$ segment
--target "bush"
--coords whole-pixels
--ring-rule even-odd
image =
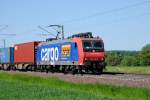
[[[137,56],[125,56],[121,62],[121,65],[128,66],[139,66],[140,65],[140,61]]]
[[[107,64],[111,66],[116,66],[121,64],[122,56],[117,54],[116,52],[111,52],[113,53],[108,54],[106,60]]]

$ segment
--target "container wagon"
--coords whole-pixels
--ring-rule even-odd
[[[14,60],[14,48],[12,47],[8,47],[6,48],[0,48],[0,69],[7,70],[12,69],[13,68]]]
[[[26,43],[16,44],[14,47],[14,65],[15,69],[22,70],[36,70],[36,59],[35,54],[36,56],[36,51],[37,47],[40,42],[38,41],[33,41],[35,42],[30,42]]]

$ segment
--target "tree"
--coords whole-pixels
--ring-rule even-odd
[[[106,60],[107,64],[111,66],[115,66],[120,65],[122,58],[123,57],[116,52],[112,52],[108,54],[107,53],[107,57]]]
[[[150,44],[147,44],[147,45],[143,47],[141,53],[140,54],[141,60],[141,64],[146,66],[150,65]]]

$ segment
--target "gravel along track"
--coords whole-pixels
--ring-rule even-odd
[[[6,71],[7,73],[12,74],[26,74],[35,76],[46,77],[56,77],[62,80],[64,80],[70,82],[76,83],[91,84],[103,84],[121,86],[138,87],[149,88],[150,90],[150,75],[131,74],[110,74],[94,75],[90,75],[84,74],[86,75],[75,74],[77,75],[65,74],[65,75],[62,73],[48,73],[48,74],[44,72],[27,72],[11,71]]]

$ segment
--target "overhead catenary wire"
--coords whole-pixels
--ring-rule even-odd
[[[93,14],[91,14],[87,16],[85,16],[78,18],[72,19],[61,23],[66,24],[76,22],[82,21],[97,17],[98,16],[107,14],[121,11],[127,9],[136,7],[147,3],[150,3],[150,0],[146,0],[146,1],[139,2],[134,4],[127,5],[123,7],[117,8],[111,10],[100,12]],[[47,34],[48,36],[49,35],[56,37],[56,35],[50,32],[44,28],[40,26],[38,26],[38,28],[50,34]],[[126,18],[122,18],[125,20],[130,19],[130,17]],[[107,22],[109,23],[103,23],[106,24],[113,24],[111,23]],[[45,34],[42,35],[45,36],[47,35]],[[37,29],[32,30],[34,31]],[[120,17],[119,21],[121,19]],[[146,16],[145,14],[144,16]]]
[[[16,36],[16,34],[0,34],[0,35],[7,36]]]
[[[9,26],[7,25],[0,25],[0,27],[3,27],[1,28],[0,29],[0,31],[4,30]]]
[[[145,12],[147,13],[137,14],[139,15],[125,17],[114,20],[112,22],[104,23],[107,24],[114,24],[112,23],[116,22],[114,23],[124,21],[132,19],[140,18],[141,17],[150,15],[150,12]]]
[[[0,30],[1,31],[6,30],[4,29],[8,28],[8,25],[0,25],[0,27],[2,27]],[[6,34],[0,33],[1,36],[16,36],[16,34]]]
[[[48,33],[49,33],[49,35],[56,37],[56,35],[52,33],[40,26],[38,26],[38,28]]]
[[[150,12],[144,12],[146,13],[138,14],[139,15],[125,17],[113,20],[109,22],[102,23],[100,23],[104,25],[101,25],[101,28],[106,25],[108,26],[109,25],[116,23],[118,23],[129,20],[136,20],[138,18],[148,16],[150,15]],[[82,28],[83,30],[83,27],[75,27],[75,30],[77,30]],[[100,26],[98,26],[96,25],[91,25],[95,28]],[[88,27],[84,27],[84,29],[90,28]],[[72,34],[73,34],[73,33],[72,32]]]
[[[107,14],[116,12],[120,11],[131,8],[135,7],[148,3],[150,3],[150,0],[146,0],[148,1],[145,1],[137,3],[130,5],[126,5],[126,6],[114,9],[102,12],[94,13],[96,14],[91,14],[87,16],[82,17],[73,19],[63,22],[63,24],[66,24],[76,22],[85,20],[96,17],[98,16]]]

